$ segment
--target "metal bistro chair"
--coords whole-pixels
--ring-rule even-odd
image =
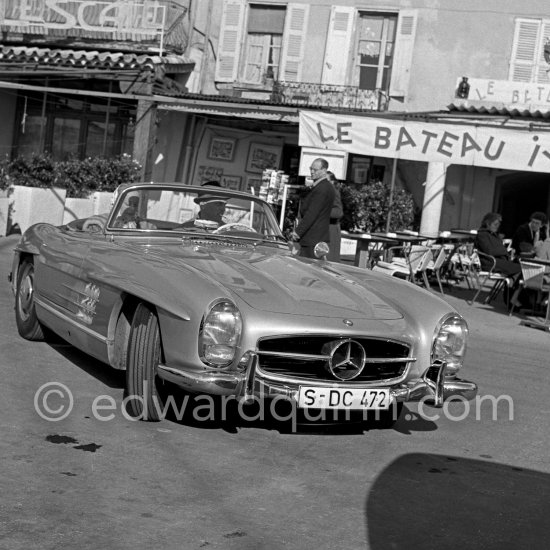
[[[483,301],[483,304],[488,304],[497,297],[500,292],[505,288],[509,290],[508,286],[510,281],[509,277],[495,270],[496,260],[493,256],[486,254],[475,249],[470,265],[470,274],[475,283],[477,289],[472,299],[467,302],[469,305],[473,305],[486,284],[489,284],[489,290],[488,294]],[[490,267],[487,271],[481,269],[479,260],[476,261],[475,256],[479,258],[484,258],[490,261]]]
[[[432,259],[428,263],[426,270],[427,273],[432,273],[436,278],[441,294],[444,295],[444,293],[441,278],[441,271],[446,262],[454,249],[454,245],[439,245],[432,247]]]
[[[466,243],[455,246],[450,258],[450,269],[455,277],[466,282],[469,290],[470,289],[474,288],[474,281],[472,281],[474,269],[479,270],[479,259],[472,243]]]
[[[416,282],[416,276],[421,275],[426,288],[430,288],[429,281],[426,272],[429,263],[432,258],[431,248],[423,245],[412,245],[409,247],[391,247],[388,251],[392,248],[403,250],[405,256],[401,257],[394,257],[390,262],[380,261],[373,267],[373,271],[378,271],[389,275],[403,278],[412,282]]]
[[[524,288],[529,289],[536,290],[539,296],[545,292],[547,295],[546,313],[544,322],[528,320],[523,320],[520,324],[548,331],[550,331],[550,284],[545,283],[544,278],[546,267],[542,265],[520,260],[520,263],[522,271],[522,280],[521,284]],[[513,304],[509,315],[512,315],[514,310]]]

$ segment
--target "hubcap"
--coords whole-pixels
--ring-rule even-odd
[[[33,276],[32,271],[29,271],[25,277],[21,282],[19,290],[18,301],[20,318],[24,321],[28,320],[30,316],[33,305]]]

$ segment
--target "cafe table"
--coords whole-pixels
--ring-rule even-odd
[[[539,329],[541,330],[550,331],[550,284],[543,284],[541,290],[547,294],[547,298],[546,313],[544,321],[532,320],[528,319],[522,320],[520,324],[526,326]],[[546,260],[534,258],[525,261],[534,264],[545,266],[545,273],[550,273],[550,260]]]
[[[371,255],[374,245],[379,244],[385,247],[394,246],[400,243],[396,238],[389,237],[384,234],[366,233],[353,233],[342,230],[341,235],[342,239],[350,239],[356,241],[356,247],[354,265],[359,267],[368,268],[372,267],[372,260]]]
[[[404,248],[408,245],[419,244],[426,244],[428,241],[433,240],[426,236],[402,231],[396,232],[373,232],[372,236],[376,238],[384,238],[393,240],[395,244],[387,246],[382,252],[384,261],[391,261],[389,246],[394,249],[400,247]]]
[[[430,238],[422,235],[398,231],[400,232],[372,232],[371,235],[376,238],[384,238],[392,240],[398,243],[415,243],[424,242]]]
[[[470,236],[474,239],[477,234],[477,229],[466,229],[454,228],[450,230],[452,234],[453,233],[459,235],[463,235]]]
[[[469,242],[473,242],[477,234],[476,230],[458,230],[454,230],[440,231],[438,237],[436,237],[436,242],[439,244],[448,244],[455,243],[459,244]]]

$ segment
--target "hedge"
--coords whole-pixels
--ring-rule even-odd
[[[83,160],[73,159],[62,161],[55,161],[46,155],[34,155],[30,157],[19,157],[12,160],[6,159],[0,162],[0,189],[7,189],[14,185],[47,188],[56,187],[66,189],[68,198],[86,198],[92,193],[98,191],[114,191],[120,184],[138,181],[141,177],[141,166],[128,155],[124,155],[115,158],[89,157]]]

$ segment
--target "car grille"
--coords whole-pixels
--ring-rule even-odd
[[[304,336],[300,337],[266,338],[259,341],[257,350],[259,358],[258,371],[267,375],[282,376],[302,381],[311,381],[340,382],[327,368],[329,357],[323,347],[327,344],[348,338],[338,338],[323,336]],[[386,339],[370,338],[351,338],[363,347],[366,353],[366,363],[361,373],[350,381],[351,384],[356,383],[374,382],[398,378],[403,376],[409,362],[414,361],[414,357],[409,357],[410,349],[408,345]]]

